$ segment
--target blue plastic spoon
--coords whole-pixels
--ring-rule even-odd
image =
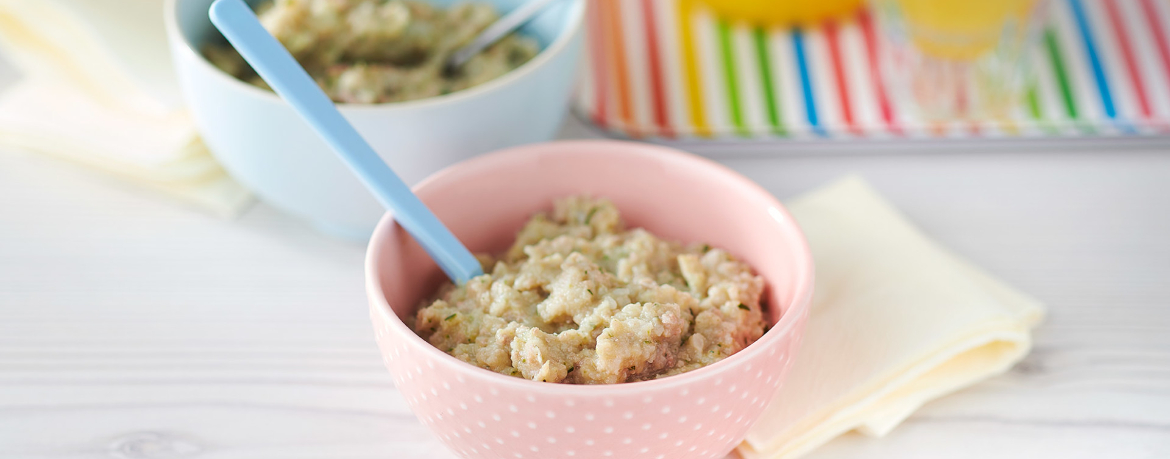
[[[215,0],[209,11],[211,21],[243,57],[280,97],[286,100],[330,146],[373,193],[378,200],[393,213],[394,218],[414,237],[452,280],[460,285],[483,272],[476,258],[418,198],[379,156],[341,114],[333,103],[284,47],[262,26],[253,12],[242,0]]]

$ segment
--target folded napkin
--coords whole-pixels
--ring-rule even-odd
[[[200,141],[189,115],[182,109],[169,58],[163,26],[161,0],[0,0],[0,44],[4,57],[16,65],[21,78],[0,92],[0,145],[41,152],[96,167],[165,192],[220,215],[233,215],[251,203],[251,193],[229,178]]]
[[[853,176],[789,202],[787,206],[806,233],[816,265],[815,292],[802,347],[781,391],[737,450],[746,458],[788,459],[800,456],[852,429],[869,436],[883,437],[924,403],[1006,371],[1030,350],[1030,330],[1044,317],[1043,305],[993,278],[925,237],[860,179]]]

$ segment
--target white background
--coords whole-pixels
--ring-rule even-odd
[[[362,282],[363,246],[328,238],[261,203],[235,221],[220,220],[108,176],[42,156],[16,151],[0,151],[0,458],[449,458],[410,413],[382,366],[368,320]],[[1151,145],[1118,150],[1103,143],[1070,151],[1028,151],[1009,145],[963,153],[963,146],[945,144],[908,153],[822,152],[775,155],[721,156],[721,160],[784,199],[851,172],[859,172],[930,236],[1049,305],[1050,317],[1036,332],[1036,350],[1010,374],[930,404],[884,440],[848,435],[815,452],[811,458],[1135,458],[1170,457],[1170,151]],[[592,136],[571,119],[562,137]]]

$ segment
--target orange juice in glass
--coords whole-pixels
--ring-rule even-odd
[[[1022,98],[1031,73],[1025,53],[1039,35],[1045,18],[1045,0],[875,0],[873,5],[887,42],[882,64],[886,79],[896,97],[913,102],[919,115],[927,120],[946,120],[976,118],[1004,119]]]

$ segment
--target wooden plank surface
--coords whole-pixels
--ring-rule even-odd
[[[368,322],[362,283],[363,246],[327,239],[301,223],[260,204],[236,221],[218,220],[100,174],[37,155],[0,151],[0,458],[451,458],[411,415],[381,365]],[[1170,154],[1149,150],[1087,152],[920,153],[904,155],[818,155],[726,157],[722,160],[784,199],[848,173],[860,173],[935,239],[1049,304],[1051,317],[1038,329],[1036,351],[1012,373],[927,406],[887,438],[878,440],[849,435],[814,453],[811,458],[1101,458],[1166,457],[1170,445]],[[572,121],[565,137],[589,135]]]

